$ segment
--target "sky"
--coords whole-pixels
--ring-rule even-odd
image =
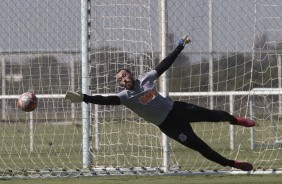
[[[80,12],[80,0],[46,0],[42,1],[38,0],[0,0],[0,22],[1,26],[0,31],[0,52],[49,51],[57,51],[80,50],[81,31]],[[95,48],[102,47],[119,47],[123,50],[134,53],[135,52],[160,51],[160,35],[159,31],[160,21],[158,17],[159,13],[158,0],[101,0],[97,1],[91,0],[91,46]],[[282,0],[211,0],[213,4],[212,15],[212,50],[215,52],[251,52],[255,38],[260,36],[266,33],[269,43],[274,44],[281,42],[282,38]],[[191,52],[204,53],[209,50],[209,0],[167,0],[168,29],[169,33],[174,37],[173,43],[187,33],[191,37],[192,43],[188,51]]]

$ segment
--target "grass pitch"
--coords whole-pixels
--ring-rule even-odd
[[[127,176],[113,177],[115,176],[107,177],[83,177],[79,178],[59,179],[38,179],[24,180],[22,179],[0,180],[0,183],[9,184],[94,184],[92,183],[99,184],[145,184],[143,183],[150,184],[155,184],[159,183],[164,184],[184,184],[188,183],[193,184],[226,184],[224,183],[233,184],[264,184],[268,183],[275,184],[280,184],[282,180],[282,175],[207,175],[209,176],[203,175],[199,175],[195,176]]]
[[[82,168],[82,127],[74,124],[50,123],[38,123],[34,125],[34,150],[30,152],[30,125],[27,121],[26,123],[3,124],[0,131],[1,140],[1,146],[0,153],[1,157],[0,168],[0,174],[14,175],[19,174],[26,175],[28,171],[35,172],[43,171],[44,172],[55,171],[74,170]],[[139,166],[143,166],[158,167],[162,166],[162,154],[161,135],[157,127],[146,123],[118,122],[101,122],[100,127],[100,146],[99,150],[93,150],[93,160],[94,166],[109,167],[123,167],[127,168]],[[258,126],[255,127],[255,141],[256,147],[252,150],[250,147],[250,129],[239,126],[235,127],[235,146],[234,150],[230,150],[230,141],[229,124],[225,122],[219,123],[194,123],[193,127],[197,134],[209,144],[214,149],[229,159],[246,160],[253,163],[255,169],[282,169],[281,149],[280,145],[274,145],[275,131],[274,133],[270,122],[258,122]],[[180,166],[182,170],[194,171],[205,170],[218,170],[227,169],[202,157],[200,154],[173,141],[170,141],[171,151],[171,166]],[[93,136],[93,149],[95,140]]]

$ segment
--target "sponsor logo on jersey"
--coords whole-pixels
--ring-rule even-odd
[[[139,98],[139,100],[141,104],[145,105],[154,99],[158,94],[155,90],[151,90],[149,91]]]

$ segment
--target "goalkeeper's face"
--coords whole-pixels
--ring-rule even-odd
[[[135,82],[134,76],[127,70],[122,69],[122,70],[119,71],[116,76],[116,79],[119,85],[120,86],[126,88],[128,90],[132,90],[134,88]]]

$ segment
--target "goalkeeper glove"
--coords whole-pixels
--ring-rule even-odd
[[[191,41],[188,37],[187,35],[185,36],[181,39],[179,41],[178,46],[181,45],[181,46],[185,46],[185,44],[189,44]]]
[[[78,103],[83,101],[84,96],[81,91],[75,91],[77,92],[71,91],[67,91],[66,96],[65,94],[65,99],[68,100],[72,101],[70,102],[73,103]]]

